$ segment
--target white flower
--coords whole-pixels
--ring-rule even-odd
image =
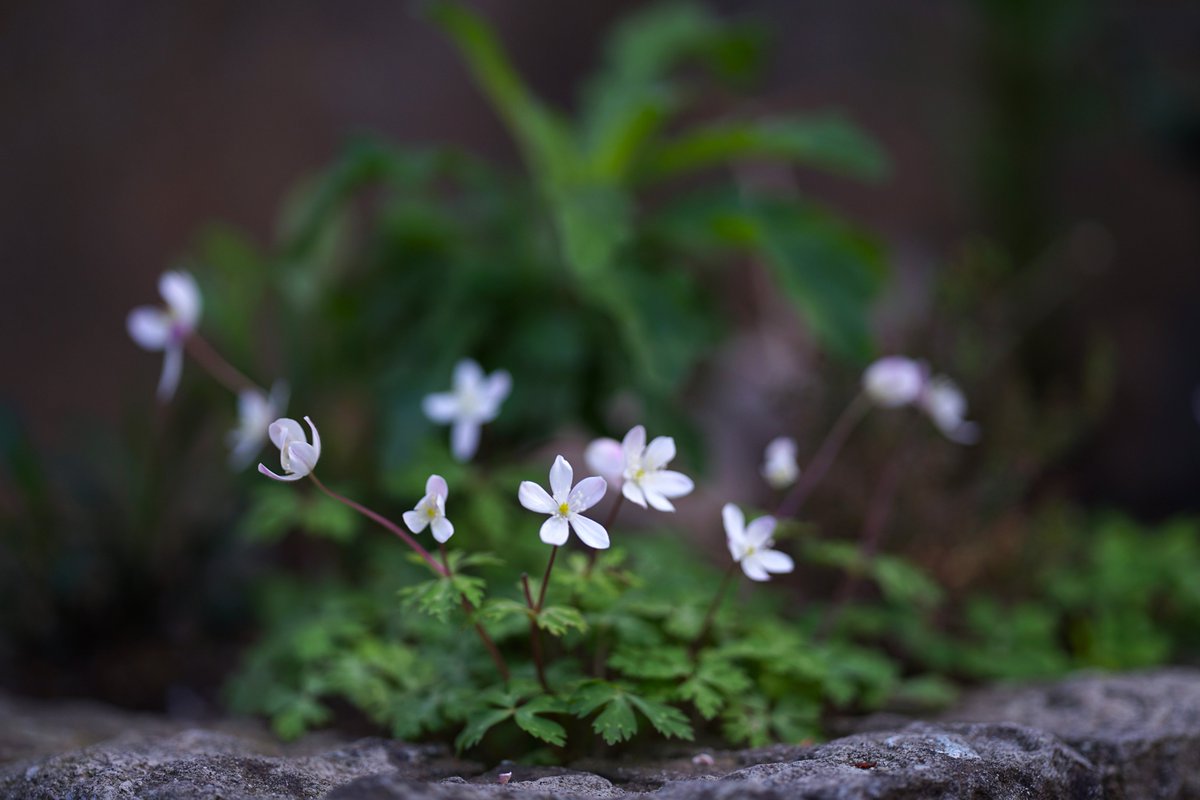
[[[455,366],[452,391],[427,395],[423,402],[423,410],[427,417],[439,424],[452,423],[451,448],[454,457],[460,461],[470,460],[478,448],[481,425],[497,418],[500,406],[511,390],[511,377],[507,371],[499,370],[486,377],[479,364],[470,359],[463,359]]]
[[[142,306],[132,309],[127,318],[127,328],[131,338],[146,351],[164,351],[164,364],[157,391],[159,401],[166,401],[172,397],[179,382],[182,368],[184,343],[196,328],[200,315],[202,300],[197,284],[191,274],[182,270],[165,272],[159,279],[159,291],[165,302],[165,308]]]
[[[794,483],[799,476],[800,472],[796,459],[797,447],[795,440],[789,437],[777,437],[766,445],[764,456],[764,462],[761,468],[761,473],[771,487],[781,489]]]
[[[590,470],[601,475],[610,483],[617,483],[622,479],[625,467],[625,457],[621,443],[611,438],[606,437],[593,440],[585,450],[585,460]]]
[[[274,384],[269,395],[257,388],[241,390],[238,395],[238,426],[227,434],[227,442],[231,449],[230,463],[233,468],[240,470],[249,465],[267,439],[269,425],[286,411],[288,396],[288,385],[280,380]]]
[[[884,408],[895,408],[916,402],[920,396],[925,385],[927,376],[927,369],[924,364],[905,357],[889,356],[877,360],[866,369],[862,378],[863,390],[872,402]]]
[[[918,405],[930,418],[938,429],[950,440],[962,444],[972,444],[979,440],[979,425],[965,420],[967,404],[965,397],[953,380],[943,375],[938,375],[928,382],[918,401]]]
[[[601,501],[608,487],[604,478],[597,476],[585,478],[572,488],[573,472],[571,465],[559,454],[550,470],[549,477],[552,494],[548,493],[540,486],[530,481],[524,481],[520,484],[518,496],[522,506],[531,511],[551,515],[541,528],[540,537],[543,542],[557,546],[566,543],[568,536],[568,524],[584,544],[595,549],[607,549],[611,543],[604,526],[580,514]]]
[[[261,474],[279,481],[296,481],[310,474],[316,465],[321,453],[321,441],[319,433],[310,418],[306,416],[304,419],[312,431],[312,443],[308,442],[301,426],[294,419],[282,418],[276,420],[268,427],[268,434],[271,441],[280,451],[281,465],[285,475],[278,475],[259,462],[258,469]]]
[[[743,512],[735,504],[729,503],[721,509],[730,553],[734,561],[740,564],[746,576],[755,581],[767,581],[772,573],[788,573],[794,570],[794,562],[788,555],[770,548],[773,543],[771,537],[776,526],[776,518],[769,516],[759,517],[746,526]]]
[[[445,504],[448,494],[448,487],[444,478],[438,475],[431,475],[426,482],[426,494],[411,511],[405,512],[402,516],[407,527],[414,533],[421,533],[428,525],[435,540],[442,544],[448,541],[454,533],[454,527],[446,517]]]
[[[645,426],[637,425],[628,432],[619,446],[621,461],[622,493],[626,499],[644,508],[648,504],[657,510],[670,512],[676,510],[669,499],[685,496],[694,490],[694,482],[681,472],[664,469],[677,453],[673,437],[658,436],[647,445]],[[597,471],[608,476],[617,470],[617,453],[613,446],[616,441],[609,439],[601,439],[593,442],[588,449],[589,464]]]

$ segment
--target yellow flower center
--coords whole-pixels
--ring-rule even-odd
[[[564,502],[559,505],[558,512],[561,516],[566,516],[569,514],[570,510],[568,503]]]
[[[436,506],[427,506],[426,513],[428,517],[433,518],[437,516],[437,511]]]

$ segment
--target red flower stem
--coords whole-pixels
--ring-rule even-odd
[[[315,473],[308,473],[310,477],[320,490],[333,499],[347,506],[380,525],[401,539],[423,558],[436,573],[443,577],[449,577],[449,570],[438,562],[428,551],[415,541],[409,533],[378,513],[362,505],[333,491],[326,486],[316,477]]]
[[[196,333],[192,333],[185,339],[184,348],[187,353],[218,382],[235,394],[246,389],[260,389],[256,383],[248,378],[225,359],[205,340]]]
[[[817,486],[827,473],[836,459],[849,436],[871,408],[871,404],[866,395],[860,392],[850,403],[835,422],[810,463],[802,473],[798,482],[784,498],[775,513],[776,518],[791,517],[797,514],[813,489]]]
[[[535,617],[539,610],[534,603],[527,573],[523,573],[521,577],[525,597],[531,612],[530,625],[531,650],[535,665],[538,679],[544,691],[551,693],[545,674],[544,660],[540,628],[538,627]]]
[[[739,563],[734,560],[724,574],[713,599],[708,609],[700,631],[690,647],[691,655],[695,656],[708,633],[716,614]]]

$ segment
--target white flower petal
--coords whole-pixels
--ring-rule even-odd
[[[732,536],[727,534],[727,546],[733,561],[740,562],[746,554],[746,546],[743,538]]]
[[[602,525],[589,518],[572,512],[568,518],[571,527],[582,542],[588,546],[599,550],[608,549],[610,545],[608,533]]]
[[[635,483],[631,481],[627,481],[622,484],[621,489],[623,496],[631,502],[644,508],[647,506],[645,496],[641,488]]]
[[[448,484],[442,476],[434,474],[428,478],[425,489],[428,496],[446,498],[448,495]]]
[[[769,580],[769,575],[759,560],[759,554],[755,553],[744,558],[739,562],[746,576],[755,581],[765,581]]]
[[[558,512],[558,504],[542,487],[531,481],[522,481],[519,487],[518,498],[521,505],[528,510],[538,513],[552,514]]]
[[[279,475],[273,472],[260,462],[257,470],[262,474],[277,481],[288,482],[296,481],[306,476],[299,474]]]
[[[638,425],[630,429],[627,433],[622,442],[622,446],[625,456],[626,466],[630,465],[631,461],[639,461],[645,448],[646,436],[646,432],[644,426]]]
[[[672,498],[685,496],[694,490],[694,482],[688,477],[679,472],[668,470],[660,470],[647,473],[640,481],[643,488],[648,491],[653,491],[663,496]]]
[[[199,319],[202,301],[198,285],[190,273],[181,270],[165,272],[160,278],[159,285],[160,293],[178,323],[189,332],[194,329]]]
[[[604,496],[607,490],[607,482],[603,477],[593,476],[584,479],[578,483],[570,493],[567,501],[571,512],[581,512],[590,508],[600,501]]]
[[[470,460],[477,450],[480,438],[481,428],[479,422],[469,419],[459,419],[454,422],[451,431],[451,451],[456,460],[463,462]]]
[[[275,447],[283,451],[287,444],[294,441],[305,442],[306,438],[300,424],[292,418],[280,418],[271,423],[268,429],[269,438]]]
[[[585,461],[591,471],[597,473],[610,481],[619,480],[625,467],[624,460],[624,454],[621,444],[612,438],[597,438],[590,443],[585,453]]]
[[[183,363],[183,350],[179,345],[169,344],[165,347],[163,367],[156,393],[159,400],[164,403],[172,398],[180,381]]]
[[[411,532],[416,533],[421,533],[429,523],[429,518],[427,514],[421,513],[420,510],[415,509],[402,513],[402,519]]]
[[[758,549],[763,548],[770,540],[776,527],[776,519],[771,516],[762,516],[749,523],[745,529],[745,541],[751,547]]]
[[[545,543],[553,545],[561,545],[565,544],[568,538],[569,531],[567,519],[560,516],[556,515],[548,518],[541,527],[540,532],[540,538]]]
[[[303,417],[310,429],[312,434],[311,445],[315,453],[313,465],[315,467],[316,460],[320,457],[322,445],[319,432],[309,416]]]
[[[434,518],[431,524],[431,532],[434,539],[440,543],[444,543],[450,539],[454,532],[454,528],[451,522],[443,516],[439,516]]]
[[[648,471],[660,470],[676,456],[676,447],[673,437],[661,436],[651,441],[643,457],[643,467]]]
[[[553,497],[557,503],[566,502],[572,488],[573,476],[573,470],[571,466],[562,456],[558,454],[549,474],[549,480]]]
[[[459,361],[455,367],[453,377],[454,393],[459,394],[467,392],[478,393],[484,381],[484,372],[478,363],[472,359],[467,358]]]
[[[302,476],[310,473],[316,466],[319,455],[315,447],[307,442],[294,442],[287,445],[286,452],[288,459],[288,470]]]
[[[169,317],[160,309],[148,306],[142,306],[132,310],[128,315],[126,320],[128,333],[134,342],[144,349],[151,351],[163,350],[170,338],[170,329],[171,325]]]
[[[759,550],[753,557],[767,572],[779,574],[788,573],[794,571],[794,563],[792,558],[786,554],[775,550]]]
[[[722,509],[722,518],[727,537],[741,541],[745,539],[745,528],[744,515],[740,508],[732,503],[726,503]]]
[[[426,395],[423,399],[422,406],[424,414],[432,421],[439,424],[444,424],[452,421],[458,415],[459,403],[458,399],[453,393],[443,392]]]
[[[865,370],[862,379],[863,390],[874,403],[885,408],[894,408],[915,402],[921,395],[925,383],[927,371],[923,365],[909,358],[897,356],[889,356],[877,360]]]
[[[505,369],[497,370],[487,377],[482,393],[489,416],[494,418],[500,406],[510,393],[512,384],[511,375]]]
[[[671,512],[675,511],[674,505],[662,494],[642,481],[641,486],[642,491],[646,499],[650,506],[657,510],[665,512]]]

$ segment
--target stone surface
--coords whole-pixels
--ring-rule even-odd
[[[255,723],[231,722],[200,726],[85,704],[24,703],[0,697],[0,796],[15,798],[197,798],[305,800],[423,800],[427,798],[596,798],[639,797],[655,800],[721,800],[725,798],[810,798],[817,800],[868,798],[1200,798],[1200,671],[1173,669],[1121,676],[1079,676],[1049,685],[985,691],[970,696],[938,722],[906,723],[893,717],[864,720],[865,727],[886,723],[889,729],[864,731],[817,746],[707,753],[697,764],[689,751],[656,761],[581,760],[567,769],[501,765],[490,769],[450,757],[443,749],[370,739],[347,742],[325,735],[282,746]],[[498,773],[513,769],[508,785],[497,783]]]

